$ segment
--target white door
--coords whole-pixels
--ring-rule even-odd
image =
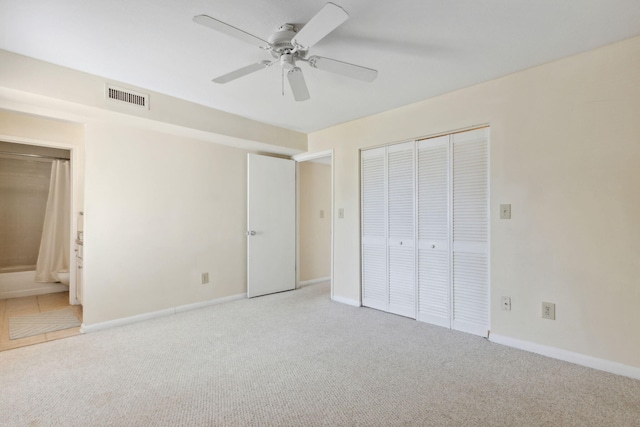
[[[295,262],[296,256],[295,217],[296,213],[295,196],[295,161],[253,154],[248,154],[248,226],[247,231],[248,297],[252,297],[284,291],[293,290],[295,286]]]
[[[489,327],[489,229],[488,206],[489,197],[488,190],[488,141],[489,131],[485,128],[452,135],[452,209],[453,213],[452,242],[452,273],[453,277],[452,296],[452,328],[486,337]]]
[[[449,182],[449,135],[420,141],[418,145],[418,170],[417,174],[418,214],[418,292],[419,296],[418,319],[430,323],[449,328],[451,327],[451,316],[450,312],[451,290],[449,237],[450,233]]]
[[[395,314],[415,318],[416,314],[415,255],[415,241],[414,218],[415,209],[414,200],[414,142],[390,145],[387,149],[387,167],[388,183],[387,190],[388,212],[388,284],[389,288],[388,305],[388,311]]]
[[[415,256],[414,203],[414,143],[410,142],[363,151],[361,155],[362,209],[362,302],[365,306],[409,317],[416,318]]]
[[[488,129],[481,129],[420,141],[418,145],[418,264],[419,320],[487,337],[489,325],[489,302],[488,187]]]
[[[388,298],[387,273],[386,214],[386,187],[385,158],[386,148],[381,148],[362,151],[361,157],[362,205],[361,215],[362,229],[362,302],[364,306],[386,311]]]

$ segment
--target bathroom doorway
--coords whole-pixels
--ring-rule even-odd
[[[46,143],[42,145],[6,140],[0,140],[0,233],[3,237],[3,244],[0,248],[0,351],[78,334],[79,327],[36,334],[18,338],[11,325],[16,325],[26,316],[38,316],[43,313],[68,309],[82,322],[82,309],[76,297],[75,282],[75,224],[73,220],[73,176],[71,172],[73,152],[71,147],[61,147]]]

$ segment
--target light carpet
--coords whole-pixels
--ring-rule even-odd
[[[157,319],[0,353],[0,425],[19,426],[481,426],[640,426],[640,381],[602,372],[495,344],[481,338],[366,308],[358,308],[329,301],[329,286],[322,284],[270,296],[232,302]]]
[[[9,318],[9,331],[10,339],[13,340],[47,333],[77,327],[81,325],[81,323],[71,308],[64,308],[66,309],[52,311],[29,315],[17,316]]]

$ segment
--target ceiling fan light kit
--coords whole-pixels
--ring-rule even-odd
[[[295,101],[304,101],[310,98],[307,86],[301,69],[296,65],[296,61],[307,62],[310,67],[371,83],[377,76],[377,70],[337,60],[318,56],[307,57],[309,49],[347,20],[350,16],[341,7],[328,2],[313,18],[296,33],[294,24],[282,24],[278,30],[269,36],[267,41],[207,15],[199,15],[194,17],[192,21],[265,50],[269,51],[276,60],[270,61],[264,60],[238,69],[213,79],[215,83],[224,84],[252,73],[269,67],[278,62],[283,70],[287,72],[287,78]]]

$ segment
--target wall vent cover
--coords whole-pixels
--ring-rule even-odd
[[[125,103],[134,106],[145,109],[149,109],[149,95],[107,84],[105,88],[105,95],[107,99],[121,103]]]

